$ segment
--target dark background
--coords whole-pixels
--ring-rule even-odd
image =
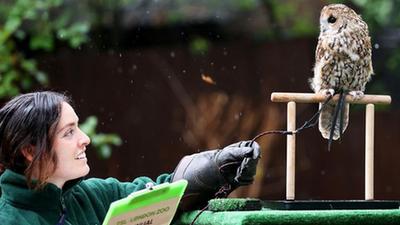
[[[375,123],[375,199],[400,199],[399,129],[400,39],[400,2],[395,0],[378,1],[374,0],[283,0],[184,0],[107,0],[19,1],[2,0],[0,4],[0,101],[4,102],[19,92],[47,89],[66,92],[73,98],[75,108],[82,122],[94,114],[98,119],[97,133],[118,134],[122,141],[121,146],[112,146],[111,156],[102,153],[94,143],[89,148],[88,154],[91,170],[89,177],[115,177],[126,182],[140,176],[148,176],[154,179],[162,173],[171,173],[183,156],[209,149],[218,149],[238,141],[251,139],[264,130],[286,130],[286,104],[270,102],[271,92],[311,92],[308,81],[313,75],[314,56],[319,30],[319,12],[324,5],[334,2],[346,3],[363,16],[370,29],[375,74],[366,89],[366,94],[391,95],[391,106],[376,106]],[[365,105],[351,105],[349,125],[341,141],[335,141],[330,152],[317,127],[305,130],[296,136],[296,199],[364,199]],[[281,135],[270,135],[258,139],[262,152],[255,181],[251,186],[240,188],[230,195],[238,197],[255,197],[266,199],[285,199],[286,137]],[[297,128],[310,118],[318,109],[318,104],[297,104]]]
[[[87,50],[76,53],[69,50],[60,50],[54,55],[42,57],[41,62],[44,70],[53,75],[51,82],[56,90],[68,90],[75,102],[76,110],[81,118],[94,114],[99,117],[101,131],[118,133],[123,138],[123,145],[114,149],[110,159],[101,161],[94,151],[89,151],[91,171],[90,176],[103,177],[113,176],[123,180],[130,180],[138,176],[149,176],[153,178],[164,172],[172,172],[182,156],[206,149],[218,148],[240,140],[250,139],[264,130],[286,129],[286,104],[270,102],[271,92],[310,92],[307,81],[312,75],[316,38],[309,38],[263,43],[254,43],[244,40],[216,42],[207,55],[193,57],[184,46],[155,46],[129,49],[120,52]],[[297,136],[296,175],[296,199],[364,199],[364,182],[365,114],[363,106],[353,107],[348,128],[341,142],[334,142],[331,152],[327,150],[327,141],[321,138],[317,127],[306,130]],[[397,128],[399,123],[398,109],[377,111],[375,125],[375,199],[398,199],[400,195],[398,175],[400,171],[398,146],[400,135]],[[286,138],[279,135],[262,137],[259,142],[264,152],[257,178],[257,184],[248,188],[240,188],[233,196],[252,196],[264,199],[285,199]],[[297,104],[297,126],[308,120],[317,109],[317,105]],[[216,125],[197,133],[196,141],[188,141],[185,136],[189,129],[196,133],[196,127],[208,123]],[[201,80],[201,74],[209,74],[217,84],[210,84]],[[191,106],[198,114],[194,122],[189,119],[191,112],[184,109]],[[216,108],[224,115],[218,117],[206,116]],[[219,105],[214,103],[218,97],[224,96],[227,103]],[[200,107],[203,101],[206,111]],[[246,129],[246,121],[250,127]],[[224,130],[224,126],[231,127]]]

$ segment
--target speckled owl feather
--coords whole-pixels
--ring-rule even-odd
[[[342,4],[332,4],[324,7],[321,12],[320,19],[320,33],[316,50],[316,60],[314,70],[314,76],[310,81],[311,87],[315,93],[321,93],[327,95],[331,95],[342,91],[357,98],[361,98],[364,94],[365,86],[373,73],[371,57],[371,42],[368,30],[368,26],[356,12],[350,8]],[[319,130],[324,138],[329,139],[330,130],[333,125],[332,120],[336,103],[330,102],[321,112],[319,122]],[[347,128],[349,117],[349,104],[345,102],[343,112],[343,131]],[[340,137],[339,124],[339,119],[335,124],[333,139],[336,140]]]

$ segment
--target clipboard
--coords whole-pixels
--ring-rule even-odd
[[[124,198],[116,201],[111,204],[102,225],[169,225],[174,217],[177,208],[187,186],[187,181],[182,179],[171,183],[165,183],[153,186],[152,183],[146,184],[146,189],[135,192]]]

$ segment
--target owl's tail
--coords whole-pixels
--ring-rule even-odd
[[[332,139],[335,140],[339,139],[341,135],[340,131],[344,132],[348,125],[349,117],[349,103],[344,103],[343,108],[343,109],[336,112],[335,110],[337,103],[333,102],[327,102],[323,110],[321,112],[319,119],[319,129],[322,135],[325,139],[330,139],[330,135],[334,121],[334,117],[336,113],[338,119],[336,119],[335,126],[333,130],[333,134]],[[323,104],[320,104],[320,109],[322,105]],[[341,112],[341,115],[337,115],[340,114]]]

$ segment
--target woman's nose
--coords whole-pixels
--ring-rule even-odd
[[[89,145],[90,143],[90,138],[85,134],[87,133],[84,133],[80,128],[79,130],[81,134],[80,141],[80,143],[78,144],[85,146]]]

